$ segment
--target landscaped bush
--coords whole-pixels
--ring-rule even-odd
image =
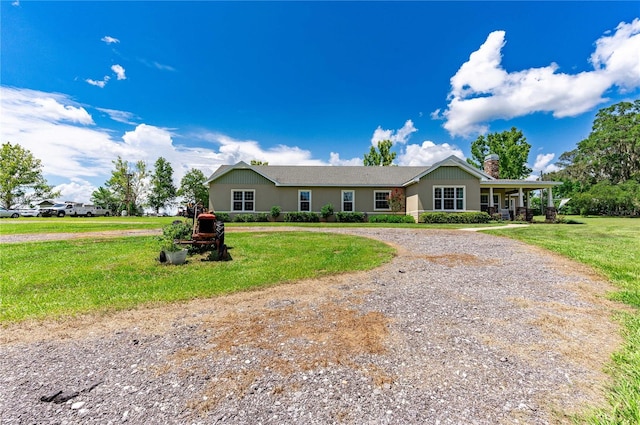
[[[458,213],[436,212],[426,212],[420,215],[419,220],[420,222],[429,223],[438,223],[442,224],[446,223],[463,224],[487,223],[491,220],[491,216],[485,212],[462,212]]]
[[[365,222],[367,217],[364,213],[360,212],[339,212],[335,213],[337,222],[356,222],[358,223]]]
[[[215,212],[214,215],[216,216],[216,220],[224,222],[230,222],[231,220],[229,213],[223,212]]]
[[[368,221],[371,223],[415,223],[415,219],[411,216],[407,215],[371,215]]]
[[[256,221],[254,215],[252,214],[238,214],[233,217],[233,221],[236,222],[252,222]]]
[[[309,212],[291,212],[284,214],[284,222],[319,222],[319,216],[317,213]]]
[[[269,214],[265,213],[256,213],[254,216],[254,220],[257,222],[268,222],[269,220]]]

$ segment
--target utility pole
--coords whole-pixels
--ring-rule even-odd
[[[126,197],[127,209],[127,216],[131,216],[130,199],[131,179],[133,175],[132,173],[128,173],[126,174],[127,180]]]

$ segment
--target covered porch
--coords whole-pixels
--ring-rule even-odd
[[[481,191],[481,210],[488,212],[491,216],[499,214],[503,220],[513,220],[532,221],[533,217],[536,212],[531,207],[531,200],[532,194],[536,191],[545,192],[547,196],[544,211],[540,211],[545,217],[547,221],[552,221],[556,219],[557,212],[553,202],[553,187],[561,185],[561,182],[547,181],[534,181],[512,180],[497,179],[481,181],[480,185]]]

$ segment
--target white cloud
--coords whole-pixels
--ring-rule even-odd
[[[546,154],[537,154],[535,162],[532,168],[534,174],[539,174],[540,172],[547,173],[551,172],[558,171],[560,168],[554,164],[551,164],[551,162],[555,157],[555,153],[550,153]]]
[[[412,133],[416,132],[417,130],[414,126],[412,120],[407,120],[403,126],[403,127],[397,130],[383,130],[380,126],[375,130],[371,139],[371,144],[377,147],[378,142],[385,140],[389,140],[393,142],[393,144],[406,144]]]
[[[100,40],[108,44],[119,43],[120,41],[119,39],[109,36],[105,36]]]
[[[85,80],[88,84],[102,88],[104,88],[107,83],[110,79],[110,77],[109,76],[105,76],[103,80],[99,80],[87,79]]]
[[[155,61],[154,60],[153,65],[154,67],[160,70],[175,71],[175,68],[169,65],[167,65],[161,64]]]
[[[44,177],[53,185],[62,191],[61,200],[89,202],[90,193],[109,179],[113,168],[113,162],[118,156],[131,163],[143,160],[151,170],[157,158],[162,156],[172,164],[176,185],[191,168],[200,169],[207,177],[220,165],[255,159],[266,161],[273,165],[293,164],[300,165],[327,165],[324,161],[313,159],[311,152],[300,148],[282,145],[267,149],[260,146],[259,142],[251,140],[240,140],[221,134],[202,131],[186,136],[190,139],[212,143],[212,148],[182,146],[175,141],[180,137],[171,130],[142,123],[119,137],[111,130],[97,127],[88,111],[66,95],[0,86],[0,140],[20,145],[42,161]],[[129,113],[102,108],[95,108],[122,122],[133,116]]]
[[[437,144],[431,141],[425,141],[421,144],[411,144],[407,145],[405,151],[398,156],[398,165],[405,166],[417,166],[432,165],[452,155],[454,155],[464,160],[464,155],[461,149],[455,146],[447,143]]]
[[[128,124],[135,125],[134,119],[137,119],[136,115],[129,112],[110,109],[104,108],[95,108],[98,110],[107,114],[112,120],[123,123]]]
[[[73,178],[70,183],[59,184],[54,187],[54,190],[61,192],[61,200],[76,202],[88,203],[90,202],[92,193],[96,190],[96,187],[89,182],[83,179]]]
[[[613,35],[605,35],[596,41],[596,49],[590,58],[595,70],[574,74],[558,73],[559,66],[554,63],[544,67],[527,69],[509,73],[501,67],[502,56],[501,51],[506,42],[504,30],[492,32],[478,50],[474,52],[451,79],[448,108],[441,113],[435,110],[431,118],[445,118],[444,128],[453,136],[469,136],[475,133],[484,133],[488,131],[488,122],[497,119],[508,119],[537,112],[550,112],[557,118],[579,115],[606,101],[603,95],[615,85],[629,91],[640,86],[640,19],[636,18],[631,24],[620,23]]]
[[[121,65],[117,64],[116,64],[112,66],[111,65],[111,70],[116,74],[117,78],[117,80],[124,80],[126,79],[125,70]]]
[[[11,5],[15,7],[19,7],[20,5],[20,1],[18,0],[16,0],[12,2]]]
[[[271,165],[321,165],[326,164],[320,160],[313,159],[310,151],[294,147],[284,145],[280,145],[267,149],[262,148],[257,141],[249,140],[239,140],[223,134],[206,132],[199,135],[200,138],[219,145],[218,153],[212,154],[217,164],[234,164],[240,161],[249,162],[253,159],[262,161],[266,161]]]
[[[329,164],[335,166],[359,166],[363,165],[363,158],[341,159],[339,153],[331,152],[330,155]]]

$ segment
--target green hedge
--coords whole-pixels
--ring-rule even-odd
[[[230,222],[231,220],[229,213],[225,212],[214,212],[212,213],[216,216],[216,220],[224,222]]]
[[[419,221],[425,223],[447,223],[464,224],[487,223],[491,220],[491,216],[485,212],[462,212],[458,213],[436,212],[424,212],[419,217]]]
[[[290,213],[285,213],[283,218],[285,222],[319,222],[319,216],[317,213],[309,212],[288,212]]]
[[[415,223],[415,219],[411,216],[407,215],[370,215],[368,221],[371,223]]]
[[[361,223],[366,221],[367,217],[364,213],[360,212],[338,212],[334,215],[336,215],[336,222],[356,222]]]
[[[269,222],[269,215],[266,213],[245,213],[243,214],[238,214],[233,217],[233,222]]]
[[[233,222],[252,222],[256,221],[254,215],[252,214],[238,214],[233,217]]]

